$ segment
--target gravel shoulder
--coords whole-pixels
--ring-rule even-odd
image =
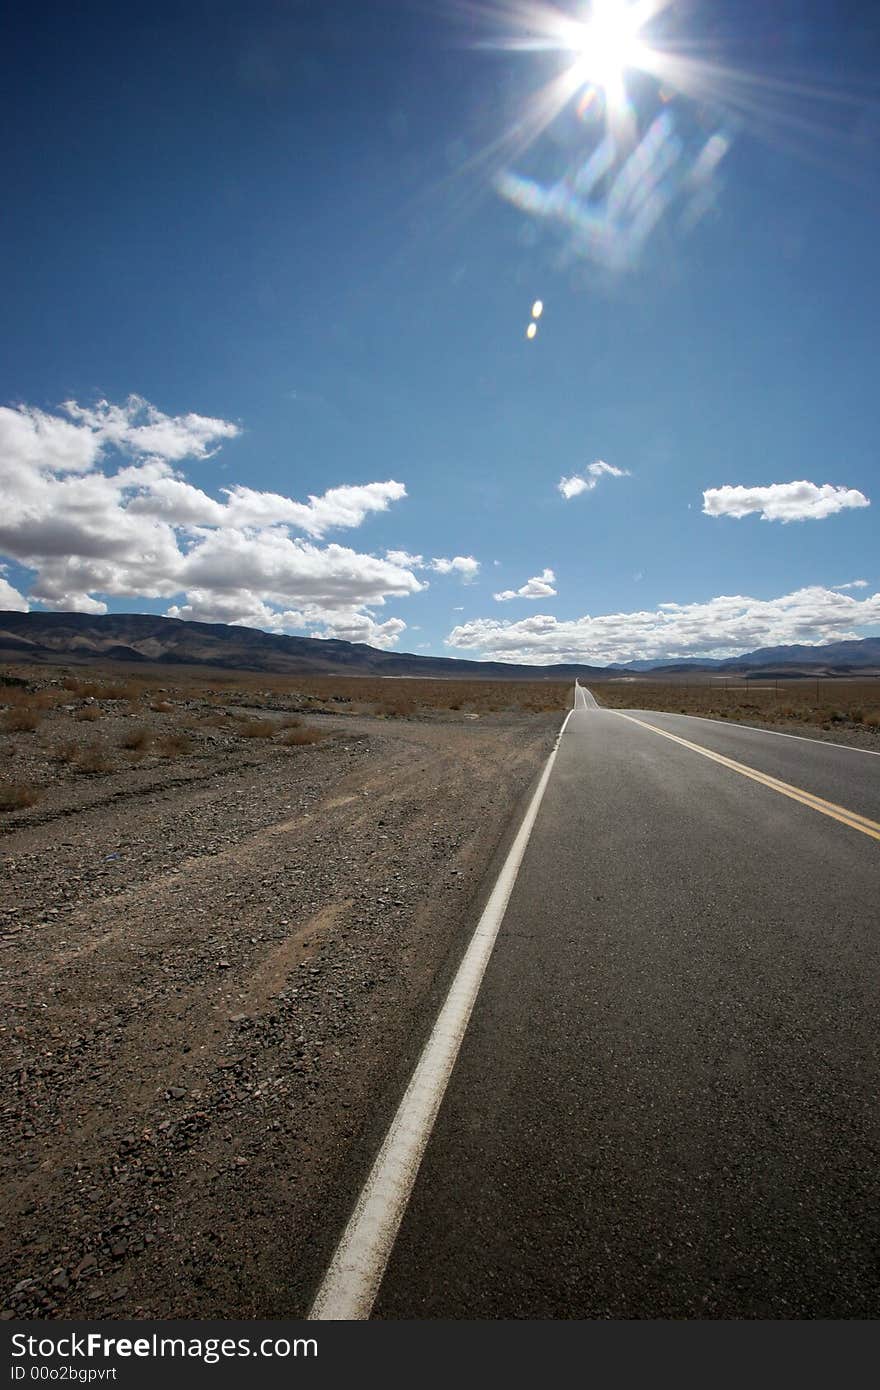
[[[99,779],[61,778],[32,806],[3,817],[0,927],[2,954],[3,1191],[0,1302],[6,1317],[286,1317],[302,1315],[394,1106],[497,860],[558,731],[562,714],[503,714],[390,720],[319,715],[309,722],[333,736],[295,749],[268,740],[233,749],[219,736],[168,762],[121,769]]]

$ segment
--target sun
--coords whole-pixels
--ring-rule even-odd
[[[580,85],[591,85],[600,88],[609,107],[620,107],[626,99],[624,79],[626,72],[644,66],[648,49],[640,35],[648,16],[643,5],[626,3],[622,0],[593,0],[590,16],[586,21],[572,21],[565,29],[565,45],[576,55],[569,76]]]

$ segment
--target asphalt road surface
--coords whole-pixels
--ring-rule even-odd
[[[880,841],[869,823],[880,822],[880,757],[675,715],[601,711],[578,694],[506,914],[372,1313],[375,1318],[867,1318],[880,1316],[877,1009],[880,974]],[[730,762],[767,777],[758,782]]]

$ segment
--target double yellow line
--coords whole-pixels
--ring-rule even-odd
[[[744,776],[869,836],[880,842],[880,824],[834,803],[749,767],[633,716],[618,711],[619,716],[652,732],[677,743]]]

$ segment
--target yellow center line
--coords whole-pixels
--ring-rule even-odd
[[[618,711],[619,716],[654,733],[671,740],[744,776],[805,805],[875,839],[880,841],[880,824],[855,812],[763,773],[642,720]]]

